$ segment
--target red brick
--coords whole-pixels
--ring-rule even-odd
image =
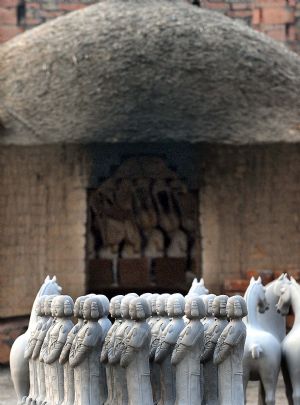
[[[229,4],[223,3],[207,3],[205,7],[205,8],[213,10],[217,10],[222,11],[223,9],[224,13],[226,10],[229,10]]]
[[[245,279],[225,279],[224,282],[224,289],[227,291],[236,292],[245,292],[249,285],[249,280]]]
[[[247,17],[252,16],[252,10],[228,10],[230,11],[226,12],[226,15],[233,18],[243,18]]]
[[[17,5],[19,0],[0,0],[0,7],[11,8],[15,8]]]
[[[285,42],[286,40],[286,33],[285,26],[277,26],[279,27],[274,27],[266,29],[265,27],[262,27],[261,31],[263,32],[270,37],[278,41]]]
[[[265,7],[263,8],[262,9],[262,23],[268,25],[276,25],[290,23],[294,21],[294,11],[290,9],[287,9],[283,7]]]
[[[274,272],[271,270],[265,270],[251,269],[246,272],[247,276],[248,280],[249,279],[252,277],[254,277],[256,279],[261,276],[262,282],[265,285],[272,281],[274,278]]]
[[[17,21],[16,20],[16,13],[14,9],[12,9],[0,8],[0,25],[16,25]]]
[[[0,43],[2,43],[14,37],[24,31],[25,30],[20,27],[14,26],[7,26],[3,27],[0,27]]]
[[[123,258],[118,260],[118,270],[119,282],[120,286],[131,288],[137,287],[141,287],[145,288],[150,285],[150,280],[149,259],[145,258]]]
[[[185,287],[185,272],[187,264],[186,263],[186,259],[182,258],[158,258],[153,261],[154,267],[155,276],[156,284],[160,287],[164,287],[169,288],[178,287],[182,288]]]
[[[253,25],[257,25],[260,24],[262,16],[262,13],[260,8],[257,8],[253,10],[252,15],[252,23]]]
[[[234,10],[248,10],[253,9],[253,4],[251,3],[231,3],[230,6],[231,9]]]
[[[66,11],[75,11],[83,8],[87,6],[85,4],[77,3],[69,3],[62,4],[64,3],[60,4],[59,4],[58,8],[61,10]]]

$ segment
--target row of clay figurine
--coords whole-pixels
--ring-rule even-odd
[[[106,296],[92,294],[77,298],[75,306],[71,297],[66,295],[42,296],[38,299],[37,312],[39,319],[26,347],[25,357],[29,359],[30,377],[30,391],[28,397],[23,399],[23,403],[29,405],[166,405],[192,405],[206,404],[239,405],[244,403],[242,376],[242,361],[246,330],[242,319],[247,313],[245,301],[239,296],[189,295],[185,298],[180,294],[148,294],[138,297],[134,292],[125,296],[119,295],[112,298],[110,303]],[[73,325],[72,318],[73,314],[78,320],[77,324]],[[109,313],[114,320],[112,325],[107,317]]]

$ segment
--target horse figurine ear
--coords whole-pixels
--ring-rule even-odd
[[[57,280],[56,276],[54,275],[52,279],[52,282],[56,282]]]
[[[47,283],[50,279],[49,275],[47,275],[46,279],[45,277],[44,283]]]
[[[198,281],[197,282],[197,278],[194,278],[192,283],[192,287],[193,286],[197,285]]]
[[[204,286],[204,280],[205,279],[201,278],[199,284],[202,286]]]
[[[281,280],[286,277],[286,273],[282,273],[278,278],[278,280]]]
[[[259,276],[257,280],[257,282],[261,284],[262,282],[261,276]]]
[[[297,281],[295,280],[293,276],[290,276],[290,279],[292,283],[298,285]]]
[[[255,279],[253,275],[250,280],[250,285],[254,283],[255,281]]]

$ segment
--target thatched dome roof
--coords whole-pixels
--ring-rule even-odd
[[[0,142],[20,144],[71,142],[165,141],[170,140],[246,143],[276,141],[300,141],[300,58],[282,45],[220,14],[199,9],[183,2],[160,0],[107,0],[42,25],[23,34],[1,46],[0,51]]]

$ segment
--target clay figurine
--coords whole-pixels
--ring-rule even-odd
[[[100,360],[102,364],[105,364],[106,368],[106,373],[107,389],[108,395],[106,400],[105,405],[114,405],[114,397],[115,393],[114,386],[114,368],[108,361],[108,353],[113,343],[115,334],[117,329],[121,326],[122,322],[121,311],[121,302],[124,297],[123,295],[119,295],[112,298],[110,302],[109,310],[111,315],[115,320],[113,324],[106,335],[104,343],[102,348]]]
[[[121,367],[120,362],[122,352],[125,346],[125,340],[129,332],[133,325],[133,321],[130,316],[129,311],[129,305],[131,300],[137,297],[137,294],[130,293],[125,296],[122,300],[121,305],[121,313],[123,321],[120,327],[118,327],[114,335],[113,341],[108,352],[108,359],[109,363],[113,366],[114,384],[114,399],[113,404],[119,404],[124,405],[128,404],[128,395],[125,370]]]
[[[152,300],[152,306],[156,311],[157,317],[155,323],[150,316],[149,325],[151,328],[151,334],[150,353],[149,357],[150,363],[150,373],[154,404],[158,403],[161,397],[160,378],[160,365],[154,362],[155,354],[160,338],[162,332],[170,321],[170,319],[167,313],[167,301],[171,294],[160,294],[157,298]],[[156,315],[153,315],[154,320]]]
[[[245,300],[240,296],[236,295],[228,299],[226,309],[227,317],[231,320],[225,328],[219,338],[214,353],[214,364],[218,365],[218,379],[219,401],[219,405],[244,405],[243,377],[242,358],[243,360],[244,347],[246,336],[246,326],[242,320],[243,317],[247,315],[247,308]]]
[[[74,376],[75,398],[74,405],[104,405],[104,400],[100,396],[100,356],[102,336],[102,331],[98,321],[103,315],[103,308],[101,300],[96,296],[90,296],[84,301],[83,310],[83,316],[86,322],[76,335],[71,348],[69,359],[70,366],[74,368]]]
[[[206,314],[204,318],[200,321],[202,322],[204,327],[204,331],[206,331],[210,325],[214,322],[215,319],[212,312],[212,304],[216,296],[215,294],[209,294],[203,296],[203,300],[205,305],[206,310]]]
[[[188,325],[183,330],[180,334],[175,347],[171,359],[172,366],[176,366],[176,400],[175,405],[199,405],[199,401],[201,397],[201,387],[200,358],[203,350],[204,332],[204,328],[200,320],[205,314],[205,306],[203,300],[198,296],[191,296],[186,299],[185,310],[185,314],[189,321]]]
[[[68,334],[74,325],[71,319],[73,312],[74,303],[71,297],[66,295],[54,297],[51,306],[52,315],[55,319],[55,322],[49,331],[47,351],[43,357],[44,361],[49,367],[49,374],[51,378],[50,396],[49,405],[61,405],[64,399],[64,368],[59,362],[59,358],[62,350],[67,339]]]
[[[160,363],[161,377],[161,397],[158,405],[174,405],[176,396],[175,375],[175,368],[171,364],[171,358],[174,347],[181,332],[185,326],[183,318],[185,305],[184,297],[180,293],[175,293],[170,296],[167,302],[167,308],[168,316],[172,317],[172,319],[161,334],[159,343],[155,353],[155,362]]]
[[[148,302],[144,299],[140,297],[130,301],[129,311],[131,319],[134,320],[134,324],[127,336],[124,349],[121,355],[120,365],[126,369],[126,377],[128,392],[128,405],[134,405],[140,404],[143,405],[153,405],[152,389],[151,388],[149,362],[149,352],[151,336],[150,328],[146,320],[150,315]]]
[[[203,405],[219,405],[218,396],[218,367],[213,362],[213,358],[215,347],[220,336],[223,331],[228,324],[226,309],[228,297],[227,295],[220,295],[215,298],[212,304],[212,310],[215,320],[207,329],[205,332],[204,341],[204,349],[201,358],[203,365],[203,377],[204,381],[203,388],[204,392],[203,401]]]
[[[39,394],[39,379],[38,375],[40,363],[38,359],[32,359],[33,351],[37,341],[38,336],[43,326],[47,321],[49,317],[45,317],[44,302],[47,296],[41,296],[37,298],[35,310],[38,317],[38,321],[35,326],[35,328],[32,332],[27,344],[24,355],[26,359],[28,359],[29,363],[30,387],[29,394],[25,402],[23,398],[23,402],[29,405],[38,398]]]

